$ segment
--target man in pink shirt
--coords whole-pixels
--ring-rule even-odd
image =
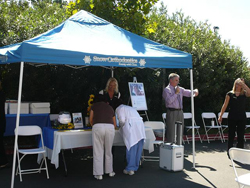
[[[169,82],[168,86],[164,89],[162,95],[165,101],[165,105],[167,109],[166,118],[166,133],[167,143],[174,143],[175,141],[175,122],[178,121],[182,122],[182,128],[181,135],[177,135],[177,144],[180,145],[182,140],[184,124],[183,111],[183,96],[187,97],[191,97],[191,91],[190,89],[186,89],[182,87],[178,86],[179,82],[179,75],[175,73],[171,73],[169,76]],[[194,96],[198,96],[198,89],[194,89]]]

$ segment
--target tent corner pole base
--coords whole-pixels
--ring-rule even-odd
[[[18,98],[17,116],[16,121],[16,130],[15,132],[18,132],[20,117],[20,110],[21,102],[22,90],[23,76],[24,62],[21,62],[20,67],[19,85]],[[17,141],[18,137],[16,133],[15,133],[15,137],[14,150],[13,163],[12,170],[11,187],[12,188],[14,188],[15,169],[16,163],[16,157],[17,145]]]

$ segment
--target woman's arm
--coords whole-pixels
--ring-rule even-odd
[[[117,127],[116,122],[116,118],[117,117],[113,116],[114,127],[116,128]]]
[[[90,112],[90,118],[89,116],[90,124],[92,127],[93,125],[93,121],[94,113],[92,109]]]
[[[228,105],[230,99],[229,95],[226,95],[224,103],[221,109],[220,115],[218,119],[218,121],[221,125],[222,120],[222,116],[224,113]]]
[[[246,92],[246,96],[249,97],[250,97],[250,89],[244,82],[240,82],[242,83],[242,87]]]

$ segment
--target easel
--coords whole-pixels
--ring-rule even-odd
[[[142,115],[139,111],[137,112],[141,115],[139,116],[146,116],[147,121],[149,121],[148,114],[147,116],[147,112],[146,109]],[[135,77],[133,77],[133,83],[137,83],[137,78]],[[131,101],[131,97],[130,95],[128,102],[129,103],[127,104],[128,106]]]

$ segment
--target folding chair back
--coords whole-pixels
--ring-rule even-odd
[[[212,126],[215,127],[221,127],[218,123],[217,118],[215,113],[211,112],[204,112],[206,113],[202,113],[202,119],[205,126],[208,127]],[[206,120],[204,119],[210,119],[211,121],[207,124],[206,125]],[[214,121],[214,125],[213,125],[209,123],[213,120]]]
[[[215,114],[216,113],[210,112],[206,112],[201,114],[204,127],[205,133],[204,137],[205,135],[207,138],[208,143],[210,143],[209,138],[214,138],[214,141],[216,138],[220,138],[223,143],[224,141],[224,137],[223,133],[222,128],[218,123],[217,118]],[[210,130],[214,130],[212,129],[217,129],[218,131],[215,136],[209,136],[208,133]],[[212,120],[208,122],[210,123],[207,123],[207,120]],[[213,126],[212,122],[213,120],[214,124]]]
[[[224,112],[222,116],[222,119],[227,119],[228,117],[228,112]],[[220,115],[220,111],[218,114],[218,118]]]
[[[230,148],[229,153],[229,154],[234,171],[236,177],[235,180],[239,185],[239,187],[250,186],[250,175],[249,171],[247,174],[238,175],[237,170],[238,168],[235,167],[235,162],[241,162],[239,163],[250,165],[250,150],[242,149],[232,147],[234,148]],[[241,166],[242,168],[244,167],[242,166]]]
[[[159,121],[148,121],[144,122],[145,127],[151,127],[156,134],[157,137],[162,137],[162,140],[157,140],[153,143],[156,144],[163,144],[165,139],[165,124],[163,122]]]
[[[215,113],[211,112],[204,112],[206,113],[202,113],[202,118],[207,119],[216,119],[216,117]]]
[[[187,125],[185,122],[185,120],[190,120],[191,122],[192,118],[192,113],[188,112],[184,112],[183,114],[184,118],[184,124],[186,129],[187,134],[190,130],[192,130],[192,125],[190,124],[191,125]],[[201,139],[199,131],[200,127],[201,126],[197,126],[195,120],[194,122],[195,136],[194,134],[195,139],[198,138],[199,138],[201,143],[202,143],[202,139]],[[186,133],[185,137],[186,135],[186,139],[189,144],[190,139],[191,141],[192,139],[192,137],[188,137],[188,136]]]
[[[164,129],[165,127],[164,123],[160,121],[145,121],[144,124],[145,126],[150,127],[154,130],[159,129]]]
[[[42,170],[46,170],[47,178],[48,180],[49,178],[48,169],[46,159],[46,152],[44,148],[44,144],[43,140],[42,131],[40,127],[36,125],[31,125],[27,126],[19,126],[18,129],[18,133],[16,129],[15,130],[15,134],[17,134],[19,136],[31,136],[40,135],[40,136],[42,147],[38,148],[26,149],[20,149],[17,147],[16,153],[17,151],[17,156],[18,166],[16,171],[16,175],[19,174],[20,176],[20,180],[22,183],[22,174],[39,173],[41,173]],[[31,154],[41,154],[43,155],[43,159],[41,163],[39,168],[33,169],[21,169],[21,163],[23,159],[26,155],[30,155]],[[45,167],[43,167],[43,162],[45,165]],[[20,159],[20,154],[22,155]]]
[[[192,113],[186,112],[184,114],[183,112],[184,118],[185,119],[192,119]]]
[[[39,126],[35,126],[35,125],[33,126],[19,126],[18,131],[18,135],[21,136],[31,136],[38,135],[42,134],[41,128]]]

